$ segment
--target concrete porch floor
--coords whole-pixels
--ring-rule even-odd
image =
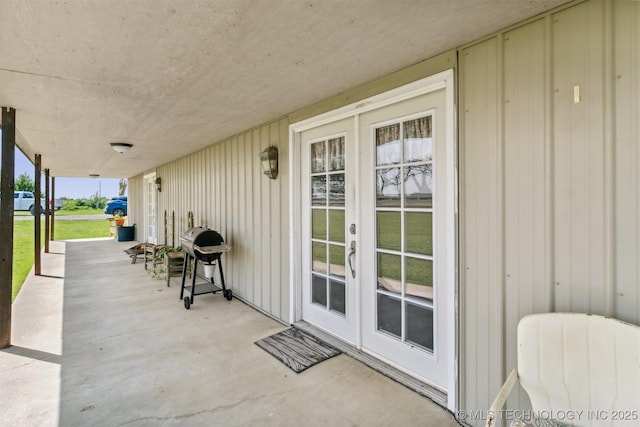
[[[323,362],[300,374],[295,373],[255,345],[254,341],[287,328],[238,300],[226,301],[221,294],[199,296],[190,310],[185,310],[179,298],[179,278],[173,278],[171,288],[147,275],[141,261],[133,265],[123,251],[136,242],[96,241],[51,242],[50,254],[42,254],[42,276],[30,274],[13,306],[12,347],[0,351],[0,425],[23,426],[143,426],[156,425],[229,426],[267,425],[274,426],[458,426],[452,414],[432,402],[344,354]]]

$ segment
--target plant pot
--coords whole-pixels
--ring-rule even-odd
[[[124,225],[125,221],[125,219],[123,218],[116,218],[115,220],[116,226],[118,226],[120,227]]]

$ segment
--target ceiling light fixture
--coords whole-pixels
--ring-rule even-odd
[[[130,150],[133,146],[133,145],[129,143],[119,142],[112,142],[110,144],[113,150],[117,152],[122,154],[125,153]]]

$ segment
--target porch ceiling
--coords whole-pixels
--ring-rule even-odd
[[[33,153],[41,153],[43,165],[55,176],[84,177],[94,173],[106,177],[130,177],[188,154],[237,133],[471,41],[566,2],[562,0],[224,0],[195,1],[153,0],[88,0],[84,1],[6,0],[0,2],[0,105],[17,109],[18,146],[33,160]],[[127,154],[116,154],[108,144],[114,141],[130,142],[135,146]]]

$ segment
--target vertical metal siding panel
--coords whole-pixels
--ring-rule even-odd
[[[272,251],[270,286],[270,295],[269,314],[279,316],[281,307],[281,285],[282,281],[279,257],[287,255],[280,250],[281,242],[281,219],[282,215],[280,202],[282,198],[280,187],[282,180],[282,176],[279,172],[276,180],[269,179],[270,197],[270,225],[269,229],[271,246],[278,249]],[[278,122],[272,122],[268,128],[269,135],[268,143],[278,148],[278,154],[279,170],[280,172],[280,159],[283,155],[280,151],[281,145],[285,145],[283,141],[282,144],[279,137],[279,129]]]
[[[142,191],[143,181],[142,174],[128,179],[128,195],[129,203],[127,215],[129,223],[143,224],[143,208]],[[136,232],[136,238],[139,242],[141,239],[141,231],[139,228]]]
[[[262,229],[263,231],[262,220],[264,214],[261,208],[261,199],[263,191],[263,176],[261,172],[261,166],[257,158],[255,158],[256,162],[254,166],[254,183],[253,204],[254,214],[253,241],[255,258],[253,287],[253,297],[251,301],[255,306],[261,306],[264,275],[264,267],[266,254],[263,250],[262,237]],[[258,130],[252,130],[251,136],[254,152],[259,153],[262,149],[261,147],[260,134]]]
[[[202,220],[202,224],[207,225],[211,225],[208,219],[209,213],[207,206],[209,198],[205,191],[206,177],[206,172],[204,159],[205,157],[205,152],[206,151],[202,150],[197,153],[198,170],[197,179],[197,188],[196,192],[198,201],[198,208],[201,213]]]
[[[505,375],[517,366],[517,324],[522,317],[528,314],[549,311],[550,289],[546,282],[545,257],[547,246],[545,239],[545,86],[545,22],[540,20],[505,34],[504,41],[504,145],[505,149],[504,166],[505,210],[504,214],[505,232]],[[525,409],[529,404],[525,394],[513,393],[508,405],[512,409]]]
[[[288,119],[283,119],[279,121],[279,138],[280,142],[279,151],[279,170],[280,192],[281,196],[280,203],[280,208],[281,234],[279,244],[281,280],[278,285],[280,286],[280,312],[275,314],[281,319],[288,320],[290,301],[289,297],[290,293],[289,270],[290,255],[289,240],[290,229],[289,224],[289,205],[290,201],[289,186],[289,123]]]
[[[503,368],[502,353],[502,316],[501,295],[502,279],[500,269],[502,256],[501,229],[499,219],[502,215],[500,203],[501,175],[501,145],[499,139],[499,123],[498,40],[493,38],[463,51],[461,71],[461,94],[464,111],[462,121],[464,139],[462,152],[464,172],[462,193],[464,209],[462,247],[465,271],[461,287],[463,292],[465,316],[462,320],[464,332],[464,353],[462,357],[464,381],[463,397],[465,407],[471,409],[487,408],[490,404],[489,398],[500,388]]]
[[[263,258],[262,259],[262,284],[261,303],[259,307],[265,311],[270,312],[271,295],[270,280],[271,276],[273,251],[270,235],[271,231],[271,211],[270,207],[271,203],[271,191],[272,181],[264,175],[261,182],[261,210],[262,214],[261,229],[261,237]],[[269,131],[268,126],[264,126],[259,129],[259,135],[261,151],[268,147],[269,143]]]
[[[235,259],[237,266],[237,278],[236,285],[239,291],[246,292],[245,290],[247,281],[246,276],[246,244],[247,244],[245,223],[246,213],[246,206],[245,202],[246,198],[245,179],[246,172],[245,163],[245,151],[244,147],[245,135],[239,135],[237,140],[238,146],[238,180],[237,184],[238,194],[238,209],[236,225],[236,238],[241,249],[239,256]]]
[[[242,270],[243,248],[245,243],[242,234],[241,220],[243,213],[240,208],[241,199],[245,194],[241,191],[240,182],[243,171],[241,167],[241,153],[240,146],[242,139],[242,135],[237,135],[231,139],[232,150],[234,161],[233,165],[231,186],[233,194],[233,231],[235,246],[239,250],[234,252],[234,256],[229,259],[233,261],[232,273],[234,277],[234,284],[236,292],[240,293],[240,288],[242,281],[243,274]]]
[[[554,151],[555,260],[556,306],[557,311],[577,311],[608,315],[605,238],[606,227],[605,186],[604,104],[603,83],[603,11],[601,1],[591,1],[571,8],[554,15],[553,22]],[[580,86],[580,103],[574,103],[574,86]]]
[[[214,172],[213,176],[215,192],[215,230],[222,231],[222,214],[223,216],[222,207],[222,195],[220,174],[221,162],[221,144],[216,144],[213,149],[212,156],[213,154],[212,163],[213,161]]]
[[[242,135],[242,182],[240,190],[242,193],[242,203],[240,208],[242,211],[242,243],[244,256],[242,259],[242,269],[244,272],[242,291],[242,295],[248,295],[250,286],[253,284],[253,281],[251,269],[253,265],[253,252],[251,248],[251,238],[253,235],[253,208],[251,204],[251,186],[252,168],[253,164],[251,160],[251,140],[246,133]]]
[[[202,202],[202,206],[205,213],[205,221],[207,226],[212,229],[216,230],[214,223],[215,214],[214,209],[215,204],[213,202],[216,196],[212,186],[212,176],[214,173],[211,162],[211,155],[212,147],[208,147],[202,151],[202,166],[203,170],[202,179],[202,193],[200,197],[204,199]]]
[[[182,210],[183,226],[184,231],[188,228],[187,215],[188,211],[190,210],[190,206],[188,204],[188,187],[189,185],[187,172],[188,170],[187,159],[186,157],[181,160],[179,166],[179,171],[181,183],[181,194],[180,198]]]
[[[218,203],[215,201],[218,200],[219,194],[216,184],[217,183],[216,176],[217,173],[216,168],[216,160],[215,153],[216,147],[215,145],[208,148],[208,157],[207,164],[209,171],[208,181],[209,197],[209,201],[211,213],[211,228],[215,230],[219,230],[219,224]]]
[[[233,242],[233,247],[238,248],[242,243],[237,233],[238,213],[238,190],[237,186],[238,180],[238,169],[237,165],[238,159],[238,137],[235,136],[224,142],[228,145],[229,161],[229,168],[227,178],[227,187],[230,194],[230,202],[228,209],[227,227],[229,230],[229,235]],[[238,282],[238,259],[241,255],[241,247],[238,253],[236,251],[230,256],[226,257],[228,275],[232,278],[234,292],[238,292],[237,284]]]
[[[230,140],[223,142],[225,154],[224,152],[225,163],[223,177],[223,186],[225,193],[225,219],[224,233],[225,239],[232,247],[236,245],[235,235],[233,233],[234,214],[233,207],[233,201],[234,197],[233,190],[233,175],[234,170],[232,145]],[[235,271],[233,267],[235,258],[234,255],[224,257],[224,263],[225,279],[231,289],[235,282]]]
[[[640,119],[640,24],[640,2],[632,1],[615,1],[614,6],[614,27],[615,123],[615,203],[615,227],[616,245],[615,250],[616,274],[615,317],[636,324],[640,324]]]

